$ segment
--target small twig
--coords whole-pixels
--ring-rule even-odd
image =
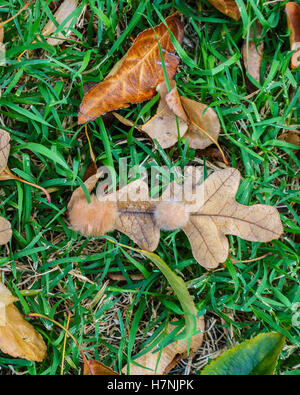
[[[249,263],[257,261],[262,259],[271,254],[270,252],[267,253],[259,257],[248,260],[236,260],[234,259],[229,255],[230,258],[233,263]]]

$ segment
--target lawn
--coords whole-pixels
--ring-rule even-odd
[[[170,373],[183,374],[198,374],[206,364],[228,348],[263,332],[278,331],[287,336],[276,371],[280,374],[300,374],[300,326],[295,317],[299,312],[300,293],[299,280],[299,181],[298,177],[299,157],[296,147],[280,138],[283,133],[300,125],[300,71],[289,67],[291,55],[285,9],[286,1],[236,1],[241,8],[241,19],[236,21],[219,12],[208,1],[124,0],[79,0],[71,26],[71,34],[58,45],[49,45],[41,32],[54,11],[57,1],[37,0],[4,26],[5,65],[0,66],[0,126],[11,134],[11,149],[8,166],[15,175],[46,188],[52,196],[49,203],[42,191],[14,180],[1,181],[0,215],[11,221],[13,233],[10,243],[0,247],[0,279],[20,299],[17,305],[24,314],[41,313],[66,326],[69,311],[71,315],[69,329],[89,356],[120,372],[129,358],[154,346],[163,344],[164,332],[169,321],[175,318],[185,325],[180,304],[163,274],[144,256],[112,242],[105,237],[86,238],[70,229],[66,215],[68,202],[92,161],[84,127],[77,124],[77,114],[85,91],[103,79],[130,48],[133,39],[145,29],[158,24],[175,10],[179,10],[185,33],[179,64],[175,78],[179,94],[210,105],[218,115],[222,129],[219,142],[231,167],[237,168],[242,176],[237,198],[238,203],[248,205],[263,203],[278,207],[285,232],[280,239],[266,243],[250,242],[229,235],[230,255],[224,264],[210,271],[200,266],[193,257],[188,239],[182,231],[162,232],[157,254],[184,280],[193,298],[199,315],[205,315],[205,340],[196,355],[180,362]],[[121,124],[111,113],[88,123],[89,135],[98,166],[111,165],[118,175],[120,158],[126,159],[129,168],[142,165],[147,169],[158,166],[202,166],[205,174],[227,167],[221,160],[189,147],[183,140],[169,149],[155,149],[148,136]],[[47,356],[42,364],[13,358],[0,352],[0,374],[59,375],[63,359],[63,374],[82,374],[82,357],[76,345],[68,336],[64,357],[64,330],[46,319],[35,318],[30,321],[41,334],[47,345]],[[259,80],[253,92],[249,92],[241,54],[241,47],[254,20],[261,22],[264,51]],[[155,113],[159,96],[151,100],[117,111],[133,121],[145,121]],[[23,0],[1,0],[0,19],[4,21],[17,13],[24,5]],[[109,237],[125,246],[137,247],[128,237],[119,232],[112,232]],[[130,274],[148,274],[134,281]]]

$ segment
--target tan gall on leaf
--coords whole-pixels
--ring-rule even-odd
[[[134,360],[135,363],[131,363],[129,374],[132,375],[166,375],[172,369],[182,360],[186,358],[188,354],[187,346],[187,342],[182,340],[176,340],[176,341],[164,347],[161,353],[151,349],[151,351]],[[202,344],[203,340],[203,332],[195,335],[191,338],[190,351],[189,356],[191,356],[198,351]],[[205,326],[204,317],[197,318],[196,330],[204,332]],[[174,330],[175,326],[169,323],[166,335],[170,334]],[[126,364],[122,370],[122,373],[127,374],[127,366]],[[142,366],[135,365],[137,364],[142,365]]]
[[[173,15],[166,19],[167,27],[162,23],[154,28],[148,29],[140,33],[125,57],[118,65],[112,74],[102,82],[94,87],[85,95],[81,104],[77,123],[81,124],[92,120],[107,112],[126,107],[131,103],[139,103],[149,99],[153,96],[156,87],[160,82],[164,81],[164,77],[162,65],[162,60],[160,56],[159,45],[161,48],[164,61],[169,79],[172,79],[176,72],[179,59],[175,54],[175,50],[170,38],[169,29],[181,45],[183,37],[183,28],[181,23],[177,16]]]
[[[32,361],[42,362],[46,354],[46,346],[41,336],[23,317],[13,303],[17,300],[4,285],[0,281],[0,348],[3,353],[8,354],[16,358],[23,358]]]
[[[288,25],[290,32],[290,46],[292,51],[295,51],[292,56],[291,61],[291,68],[296,68],[300,66],[300,6],[294,2],[288,2],[285,7],[287,18]]]
[[[239,20],[241,16],[240,13],[239,9],[235,1],[233,0],[208,0],[211,4],[221,12],[226,15],[237,21]]]

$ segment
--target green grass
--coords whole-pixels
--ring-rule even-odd
[[[264,203],[284,208],[281,213],[285,233],[280,240],[269,243],[252,243],[230,236],[231,257],[238,261],[254,259],[269,253],[264,259],[248,263],[234,263],[228,258],[225,267],[208,272],[194,261],[188,241],[183,232],[163,232],[157,254],[186,281],[199,313],[207,316],[205,341],[187,372],[197,373],[217,351],[266,331],[281,331],[288,339],[280,357],[277,372],[299,372],[300,327],[291,325],[300,298],[299,275],[299,197],[297,174],[299,163],[294,146],[277,139],[282,132],[299,123],[300,70],[290,70],[289,38],[284,9],[285,1],[265,4],[251,0],[242,9],[242,18],[238,23],[221,14],[206,1],[147,1],[79,0],[80,10],[87,4],[83,23],[72,28],[72,36],[60,46],[50,47],[45,40],[34,42],[50,16],[49,1],[38,0],[5,27],[6,65],[0,68],[0,119],[2,127],[11,134],[11,152],[8,164],[14,173],[51,191],[52,203],[48,203],[41,191],[15,181],[1,182],[1,215],[11,220],[14,235],[8,247],[1,247],[0,268],[1,277],[15,294],[21,297],[18,306],[25,315],[31,312],[45,314],[65,325],[68,309],[72,314],[70,330],[90,356],[103,362],[119,372],[126,363],[128,354],[143,353],[155,344],[162,344],[164,328],[173,316],[182,320],[180,305],[164,277],[146,258],[110,243],[105,238],[85,239],[69,229],[65,214],[67,201],[91,161],[83,127],[78,127],[76,117],[86,83],[100,82],[132,44],[130,38],[169,15],[175,7],[184,14],[185,38],[176,80],[180,94],[210,104],[220,118],[222,134],[219,140],[232,166],[239,169],[243,177],[236,199],[243,204]],[[168,150],[155,150],[147,137],[126,127],[107,115],[89,124],[90,138],[99,165],[113,165],[118,174],[118,160],[126,157],[129,167],[142,164],[146,167],[197,164],[202,163],[206,172],[218,164],[213,159],[201,157],[182,142]],[[40,364],[12,358],[0,352],[0,374],[10,374],[14,371],[32,375],[60,374],[64,332],[49,321],[34,319],[32,323],[41,332],[48,347],[47,358]],[[261,71],[261,84],[256,83],[258,91],[249,98],[244,78],[240,48],[249,31],[250,24],[257,19],[261,22],[265,47]],[[82,365],[78,350],[72,340],[68,338],[64,374],[82,374]],[[145,120],[155,113],[157,98],[149,102],[136,105],[119,112],[133,120]],[[1,0],[0,17],[3,21],[14,14],[25,4],[20,0]],[[107,281],[107,273],[124,274],[126,282]],[[124,234],[112,233],[120,243],[136,247]],[[131,281],[129,273],[149,272],[144,280]],[[186,367],[182,362],[173,372],[183,374]],[[24,49],[29,51],[16,61]],[[197,3],[201,4],[202,12],[198,12]]]

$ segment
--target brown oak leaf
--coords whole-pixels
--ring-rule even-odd
[[[162,53],[169,80],[172,79],[176,72],[179,59],[175,54],[175,50],[170,38],[169,29],[181,45],[183,38],[183,27],[179,19],[176,15],[172,15],[165,20],[168,27],[163,23],[153,28],[148,29],[139,34],[127,54],[117,65],[111,74],[102,82],[94,87],[85,95],[81,104],[77,122],[81,124],[92,120],[107,112],[126,107],[131,103],[138,103],[149,99],[153,96],[156,86],[164,80],[162,61],[160,54],[160,46]]]
[[[141,180],[135,180],[116,192],[104,194],[105,183],[97,187],[97,197],[93,195],[89,205],[80,187],[74,193],[68,206],[71,226],[76,230],[87,236],[99,236],[116,229],[130,237],[140,248],[149,251],[153,251],[157,248],[160,237],[160,229],[168,230],[183,229],[189,239],[194,257],[198,263],[207,268],[214,268],[227,259],[229,248],[226,234],[235,235],[250,241],[265,242],[279,238],[283,231],[279,214],[276,208],[267,205],[257,204],[250,206],[242,205],[235,201],[235,196],[239,185],[240,175],[238,170],[230,168],[214,172],[204,182],[200,183],[202,173],[196,167],[189,167],[183,185],[174,181],[167,187],[159,200],[149,198],[148,184]],[[86,180],[86,186],[91,191],[88,185],[91,180]],[[97,181],[94,177],[92,185]]]
[[[10,355],[16,358],[22,358],[33,361],[41,362],[44,358],[46,354],[46,346],[41,336],[23,317],[18,310],[13,304],[17,300],[5,286],[0,281],[0,348],[2,352]]]

